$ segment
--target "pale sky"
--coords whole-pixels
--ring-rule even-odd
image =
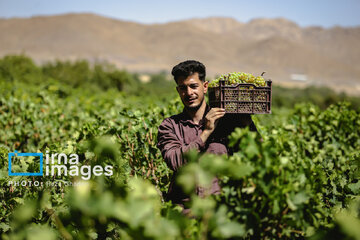
[[[200,18],[213,16],[232,17],[241,22],[247,22],[252,19],[257,18],[273,18],[282,17],[293,21],[302,26],[313,26],[332,27],[336,25],[349,27],[360,26],[360,0],[247,0],[209,0],[205,1],[187,0],[178,1],[164,0],[129,0],[125,1],[117,0],[63,0],[59,1],[51,0],[0,0],[0,18],[23,17],[28,17],[40,15],[49,15],[69,13],[93,13],[118,19],[127,20],[143,23],[162,23],[170,21],[177,21],[196,17]]]

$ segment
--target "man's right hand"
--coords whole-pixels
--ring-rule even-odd
[[[215,129],[217,125],[219,119],[225,115],[225,109],[219,108],[212,108],[207,114],[205,117],[205,121],[204,125],[205,125],[204,129],[200,136],[200,137],[204,143],[206,142],[208,138]]]

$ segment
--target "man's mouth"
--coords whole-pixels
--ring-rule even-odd
[[[196,98],[193,98],[185,100],[189,103],[191,103],[195,102]]]

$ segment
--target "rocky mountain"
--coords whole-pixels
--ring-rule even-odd
[[[0,19],[0,55],[25,53],[40,63],[57,59],[65,60],[86,59],[92,62],[101,61],[107,61],[131,71],[148,72],[156,72],[162,70],[169,72],[172,66],[183,60],[190,59],[197,59],[205,63],[210,77],[219,74],[231,71],[243,71],[258,74],[266,70],[268,76],[276,83],[292,83],[327,85],[339,90],[344,89],[350,92],[360,92],[360,27],[351,28],[335,27],[331,28],[313,27],[302,28],[295,23],[285,19],[255,19],[247,23],[243,23],[231,18],[216,17],[201,19],[193,19],[162,24],[142,24],[108,18],[92,14],[68,14],[53,16],[42,16],[27,18]],[[307,81],[295,81],[294,74],[305,76]]]

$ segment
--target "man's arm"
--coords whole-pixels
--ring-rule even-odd
[[[205,142],[206,142],[210,136],[214,131],[218,123],[219,119],[223,117],[225,114],[225,109],[217,108],[212,108],[207,114],[205,117],[205,125],[204,130],[200,136],[204,143]]]
[[[183,154],[191,149],[195,149],[201,151],[205,146],[205,144],[199,135],[194,141],[193,141],[186,145],[178,138],[175,132],[175,128],[172,123],[170,119],[165,119],[159,127],[158,130],[158,142],[157,146],[160,150],[165,161],[170,169],[174,171],[177,171],[179,167],[180,167],[186,163],[183,157]]]
[[[172,171],[177,171],[179,167],[186,163],[183,158],[183,154],[191,149],[195,149],[199,151],[203,150],[206,142],[216,127],[219,118],[223,117],[225,113],[225,109],[214,108],[209,111],[205,117],[205,124],[203,132],[195,138],[195,140],[186,145],[178,138],[175,132],[175,127],[170,119],[165,119],[159,127],[158,132],[158,142],[157,146],[160,150],[165,161],[169,167]]]

